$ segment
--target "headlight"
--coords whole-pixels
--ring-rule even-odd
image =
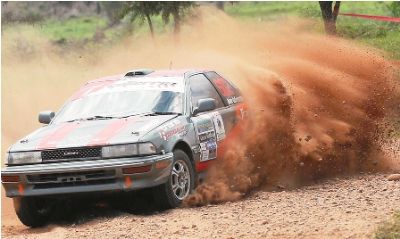
[[[156,153],[156,149],[154,145],[151,143],[142,143],[138,144],[138,154],[141,155],[145,155],[154,154]]]
[[[117,157],[133,156],[138,155],[146,155],[155,154],[156,150],[155,146],[151,143],[139,143],[137,144],[116,145],[110,146],[106,146],[102,148],[102,157],[106,158]]]
[[[8,155],[8,164],[23,164],[40,163],[42,162],[41,153],[40,151],[35,151],[33,152],[9,152]]]

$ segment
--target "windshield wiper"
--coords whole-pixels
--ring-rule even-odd
[[[153,112],[149,113],[149,115],[181,115],[181,113],[173,112]]]
[[[117,117],[109,116],[105,116],[95,115],[97,116],[94,116],[90,117],[84,119],[86,120],[90,120],[105,119],[112,119]]]
[[[85,118],[80,118],[67,121],[65,122],[73,122],[78,121],[91,120],[106,119],[112,119],[117,117],[109,116],[102,116],[96,115],[98,116],[93,116]]]
[[[122,116],[118,117],[119,118],[126,118],[136,116],[142,116],[150,114],[151,112],[150,113],[148,112],[144,113],[135,113]]]
[[[136,116],[148,116],[165,115],[181,115],[181,113],[173,112],[147,112],[143,113],[140,113],[130,114],[123,116],[117,118],[126,118]]]

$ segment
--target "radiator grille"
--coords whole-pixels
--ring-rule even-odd
[[[78,148],[62,149],[50,150],[42,151],[41,154],[43,163],[44,162],[50,162],[65,159],[86,159],[90,158],[93,159],[97,159],[101,157],[101,148],[99,147],[86,147],[84,148]]]

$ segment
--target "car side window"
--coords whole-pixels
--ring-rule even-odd
[[[215,99],[217,108],[220,108],[225,106],[220,96],[213,85],[211,83],[203,74],[197,74],[195,75],[190,77],[189,80],[191,92],[192,107],[197,107],[198,100],[201,99],[207,98],[211,98]]]
[[[228,105],[235,104],[243,101],[243,100],[239,91],[236,87],[235,87],[228,81],[213,71],[211,71],[206,73],[205,74],[209,80],[210,79],[212,83],[213,83]]]

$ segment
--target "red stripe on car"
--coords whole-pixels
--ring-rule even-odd
[[[51,133],[42,139],[39,143],[37,147],[37,149],[43,149],[56,148],[57,144],[76,128],[80,126],[78,122],[74,122],[72,123],[66,123],[62,124]]]
[[[131,120],[132,122],[132,118],[128,118],[126,119],[119,119],[114,121],[107,126],[97,134],[95,136],[88,145],[89,146],[104,145],[108,144],[108,141],[127,125]]]

